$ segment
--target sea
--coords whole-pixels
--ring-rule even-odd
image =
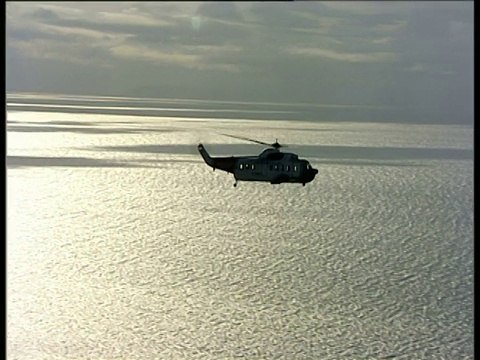
[[[67,95],[11,92],[6,94],[6,354],[8,359],[460,359],[474,359],[473,271],[473,125],[380,121],[333,121],[323,115],[321,108],[298,117],[302,105],[198,100]],[[235,188],[233,175],[206,166],[196,148],[201,142],[212,156],[258,155],[266,146],[240,138],[287,145],[280,150],[297,154],[319,170],[314,181],[305,185],[292,183],[276,185],[263,182],[239,182]]]

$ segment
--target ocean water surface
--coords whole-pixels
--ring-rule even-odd
[[[7,358],[12,359],[234,359],[473,359],[473,128],[469,126],[355,122],[299,121],[291,108],[267,104],[209,103],[174,99],[150,100],[29,94],[7,95]],[[195,148],[200,141],[212,155],[256,155],[264,149],[260,145],[229,137],[224,134],[282,143],[320,171],[313,182],[306,185],[239,182],[235,189],[232,175],[207,167]]]

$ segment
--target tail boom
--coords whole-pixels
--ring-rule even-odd
[[[234,157],[211,157],[206,150],[202,144],[198,144],[198,150],[203,159],[204,159],[205,163],[214,169],[219,169],[228,172],[233,173],[236,165],[237,159]]]

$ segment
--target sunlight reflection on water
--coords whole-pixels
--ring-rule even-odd
[[[23,112],[7,112],[7,353],[9,358],[236,358],[312,358],[331,359],[386,358],[473,358],[473,191],[472,128],[458,126],[382,124],[198,120],[108,115]],[[196,152],[197,142],[204,141],[213,155],[258,154],[263,147],[220,135],[224,132],[266,141],[276,138],[320,170],[316,180],[304,187],[294,184],[241,183],[233,189],[233,178],[222,171],[211,172]]]

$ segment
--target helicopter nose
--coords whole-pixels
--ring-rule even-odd
[[[313,177],[315,177],[316,174],[318,174],[318,169],[312,168],[311,167],[308,171],[309,175]]]
[[[318,170],[313,168],[310,168],[305,175],[304,180],[305,178],[305,183],[313,181],[313,180],[318,172]]]

